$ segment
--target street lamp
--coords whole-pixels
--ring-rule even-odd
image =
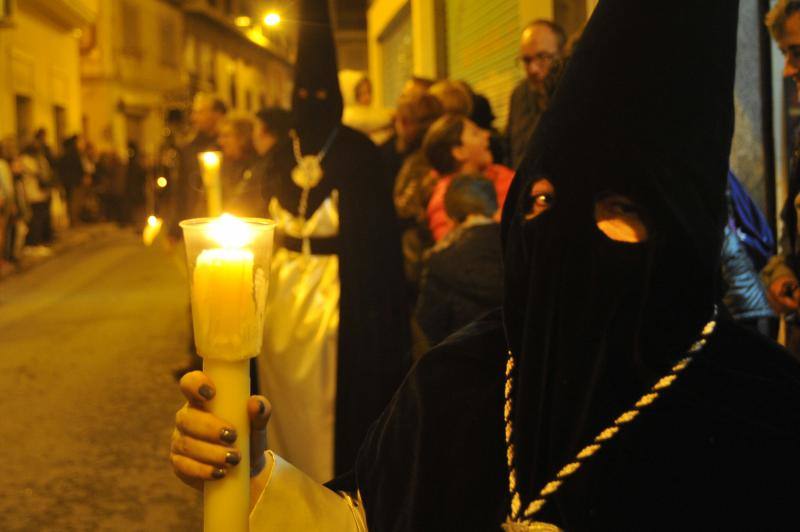
[[[279,14],[275,12],[269,12],[264,16],[263,21],[265,25],[269,27],[274,27],[281,23],[281,18]]]

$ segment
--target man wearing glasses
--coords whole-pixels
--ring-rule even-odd
[[[561,56],[566,40],[566,36],[562,28],[551,21],[540,19],[529,23],[522,32],[519,62],[524,69],[526,76],[517,86],[511,96],[507,132],[511,167],[516,168],[522,160],[527,142],[546,104],[544,82],[553,63]]]
[[[797,315],[800,310],[800,291],[797,274],[800,269],[800,243],[798,237],[798,211],[800,205],[800,138],[796,137],[792,156],[787,199],[781,211],[781,217],[784,223],[779,254],[771,258],[763,270],[761,276],[766,287],[769,300],[774,310],[787,316],[787,348],[800,357],[800,322]],[[784,77],[793,79],[800,95],[800,0],[779,0],[766,16],[766,25],[784,56]]]

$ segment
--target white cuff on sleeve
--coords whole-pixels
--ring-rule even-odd
[[[366,521],[360,499],[344,493],[336,493],[313,480],[292,465],[270,451],[266,451],[274,463],[264,489],[250,515],[250,532],[291,532],[295,531],[314,532],[367,532]]]

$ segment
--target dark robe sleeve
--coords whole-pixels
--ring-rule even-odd
[[[409,323],[400,244],[390,184],[384,179],[379,150],[367,137],[348,128],[342,128],[340,138],[334,146],[338,158],[330,165],[338,177],[340,222],[339,257],[341,288],[337,392],[335,468],[339,474],[352,468],[358,448],[369,428],[387,404],[410,366],[410,346]]]
[[[434,273],[435,264],[431,263],[422,280],[419,298],[415,313],[416,318],[430,344],[436,344],[453,331],[452,322],[452,314],[448,286]]]
[[[506,477],[502,417],[503,394],[504,341],[497,314],[467,327],[424,356],[411,371],[389,406],[372,428],[360,451],[356,469],[356,482],[364,503],[370,532],[440,530],[497,530],[505,512]]]

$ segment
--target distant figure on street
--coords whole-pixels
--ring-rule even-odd
[[[196,132],[194,138],[180,150],[179,162],[178,181],[175,191],[174,211],[169,226],[169,236],[174,240],[179,240],[182,236],[179,222],[185,219],[206,216],[207,212],[205,195],[203,189],[202,178],[198,155],[205,151],[217,151],[219,147],[217,139],[219,123],[227,112],[227,108],[222,100],[205,93],[198,93],[193,101],[191,121]],[[202,359],[196,354],[193,337],[189,337],[189,365],[173,371],[177,380],[185,373],[202,368]],[[191,311],[188,318],[191,325]],[[190,326],[190,336],[194,332]]]
[[[519,82],[511,95],[507,129],[507,135],[510,154],[510,164],[513,169],[519,165],[525,153],[526,145],[540,116],[548,103],[544,83],[552,65],[561,55],[566,42],[566,36],[562,28],[553,22],[540,19],[529,23],[522,32],[519,60],[524,67],[526,78]]]
[[[191,141],[180,150],[179,177],[175,193],[174,213],[170,225],[170,236],[180,239],[181,233],[178,224],[181,220],[206,215],[206,209],[200,165],[197,156],[204,151],[219,150],[217,139],[219,122],[226,115],[227,107],[223,101],[211,95],[204,93],[198,93],[193,102],[191,116],[191,122],[196,134]]]
[[[241,115],[233,116],[229,114],[220,121],[219,128],[218,143],[222,152],[221,174],[223,194],[223,210],[228,213],[245,217],[265,217],[267,208],[261,198],[259,182],[254,173],[254,166],[257,161],[257,154],[253,142],[254,121],[249,117]]]
[[[258,154],[262,158],[271,154],[276,146],[280,144],[285,144],[289,142],[289,131],[291,128],[291,113],[283,108],[277,107],[271,107],[260,110],[256,114],[256,119],[253,134],[253,144],[255,149]]]

